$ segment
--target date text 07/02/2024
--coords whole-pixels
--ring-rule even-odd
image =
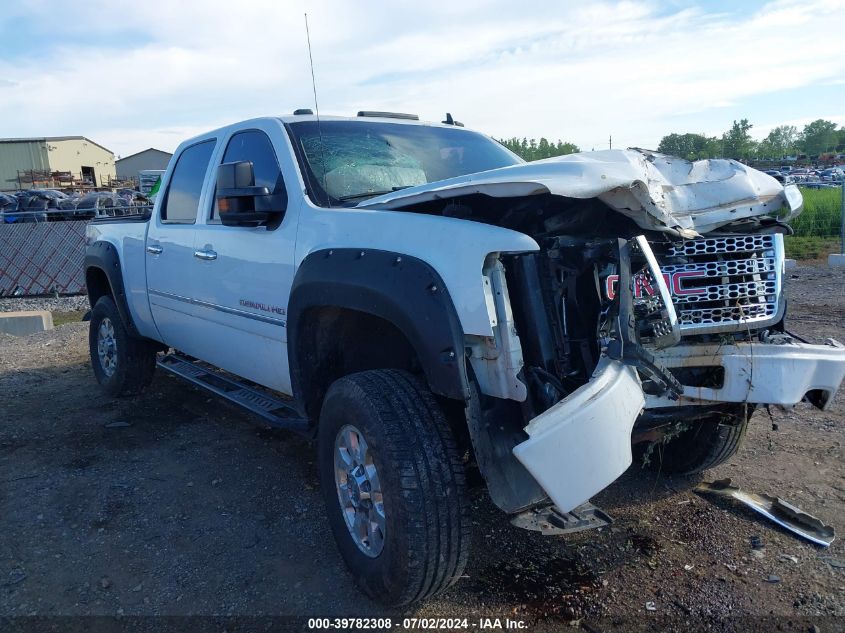
[[[394,621],[390,618],[309,618],[307,625],[308,630],[388,630],[396,628],[407,630],[523,630],[527,628],[526,621],[507,618],[483,617],[476,620],[465,618],[405,618],[400,621]]]

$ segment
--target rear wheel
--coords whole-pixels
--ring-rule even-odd
[[[107,393],[114,396],[134,395],[142,392],[151,383],[155,368],[156,347],[148,341],[131,337],[127,332],[113,299],[109,296],[102,296],[96,303],[91,312],[89,328],[89,349],[92,367],[97,380]]]
[[[649,457],[649,465],[663,472],[674,474],[692,474],[712,468],[729,460],[737,453],[745,437],[750,416],[753,411],[752,406],[735,405],[696,420],[685,430],[664,444],[659,442],[653,449]]]
[[[468,557],[469,535],[468,506],[462,460],[448,422],[432,394],[413,375],[397,370],[371,370],[347,376],[330,385],[320,413],[318,441],[319,472],[330,524],[341,554],[363,592],[387,605],[403,605],[429,597],[451,586],[462,574]]]

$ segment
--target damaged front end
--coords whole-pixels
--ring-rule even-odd
[[[529,422],[524,430],[528,438],[513,448],[513,453],[539,483],[560,512],[569,513],[618,478],[632,463],[631,438],[632,431],[645,406],[645,392],[649,391],[671,400],[678,398],[684,389],[672,373],[658,363],[650,350],[671,347],[681,341],[680,327],[668,287],[645,236],[637,236],[630,240],[619,239],[606,242],[606,256],[614,261],[618,271],[617,298],[604,307],[597,340],[600,347],[598,361],[585,385],[573,391]],[[596,256],[603,252],[598,243],[593,243],[589,252]],[[634,291],[636,287],[652,289],[651,295]],[[570,242],[567,247],[572,249],[580,246]]]
[[[519,259],[541,259],[549,273],[545,276],[546,316],[551,330],[562,332],[560,349],[532,330],[521,329],[526,362],[522,374],[529,386],[528,402],[543,409],[524,426],[526,438],[512,448],[513,454],[545,491],[560,513],[575,509],[622,474],[632,464],[632,439],[658,441],[730,403],[752,408],[758,404],[794,405],[804,400],[825,408],[845,377],[845,347],[835,341],[813,346],[784,332],[783,257],[782,234],[723,235],[687,240],[667,241],[636,236],[630,239],[596,240],[554,237],[553,246],[540,254],[511,256],[511,297],[522,305],[516,310],[518,326],[545,322],[531,313],[525,274]],[[571,383],[552,382],[547,376],[569,376]]]
[[[838,342],[810,346],[785,332],[783,235],[792,233],[787,221],[801,211],[801,192],[735,161],[715,160],[692,163],[647,151],[629,150],[582,154],[490,171],[409,189],[372,199],[362,206],[444,216],[505,227],[532,237],[540,248],[537,252],[491,253],[483,264],[482,277],[493,336],[465,336],[473,390],[466,412],[476,460],[495,504],[510,514],[522,513],[521,524],[585,525],[584,503],[623,473],[632,463],[632,441],[661,441],[676,436],[689,424],[720,424],[725,420],[745,421],[756,404],[793,405],[803,400],[826,407],[845,376],[845,349]],[[535,521],[538,508],[556,505],[548,520]]]

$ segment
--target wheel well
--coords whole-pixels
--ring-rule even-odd
[[[302,326],[298,334],[296,349],[301,370],[301,382],[306,412],[310,418],[317,419],[324,394],[333,382],[345,375],[372,369],[402,369],[417,374],[422,372],[418,357],[412,345],[401,331],[389,321],[360,311],[334,307],[316,307],[308,310],[302,315]]]
[[[98,300],[103,296],[111,296],[113,293],[107,275],[101,268],[89,267],[86,271],[86,285],[90,306],[93,308]]]

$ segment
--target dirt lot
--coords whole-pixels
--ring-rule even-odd
[[[0,339],[0,615],[249,615],[375,616],[386,612],[357,593],[335,549],[321,504],[310,442],[292,434],[262,429],[249,416],[171,377],[159,373],[149,394],[116,402],[98,392],[87,359],[87,323],[69,323],[50,332],[19,339]],[[473,555],[465,577],[448,593],[418,608],[388,615],[462,617],[497,617],[523,620],[532,630],[557,629],[566,622],[590,631],[675,627],[708,621],[713,630],[842,630],[845,626],[845,547],[841,536],[828,550],[805,543],[739,506],[698,496],[690,491],[696,480],[667,478],[636,466],[593,501],[616,519],[612,527],[565,538],[550,538],[512,528],[481,492],[474,499]],[[819,412],[804,404],[791,411],[756,412],[745,447],[733,462],[706,474],[707,479],[730,477],[746,490],[778,494],[845,533],[845,397],[841,393],[830,411]],[[789,328],[816,341],[832,336],[845,341],[845,282],[841,271],[807,266],[790,272]],[[752,550],[750,537],[760,536],[765,549]]]

